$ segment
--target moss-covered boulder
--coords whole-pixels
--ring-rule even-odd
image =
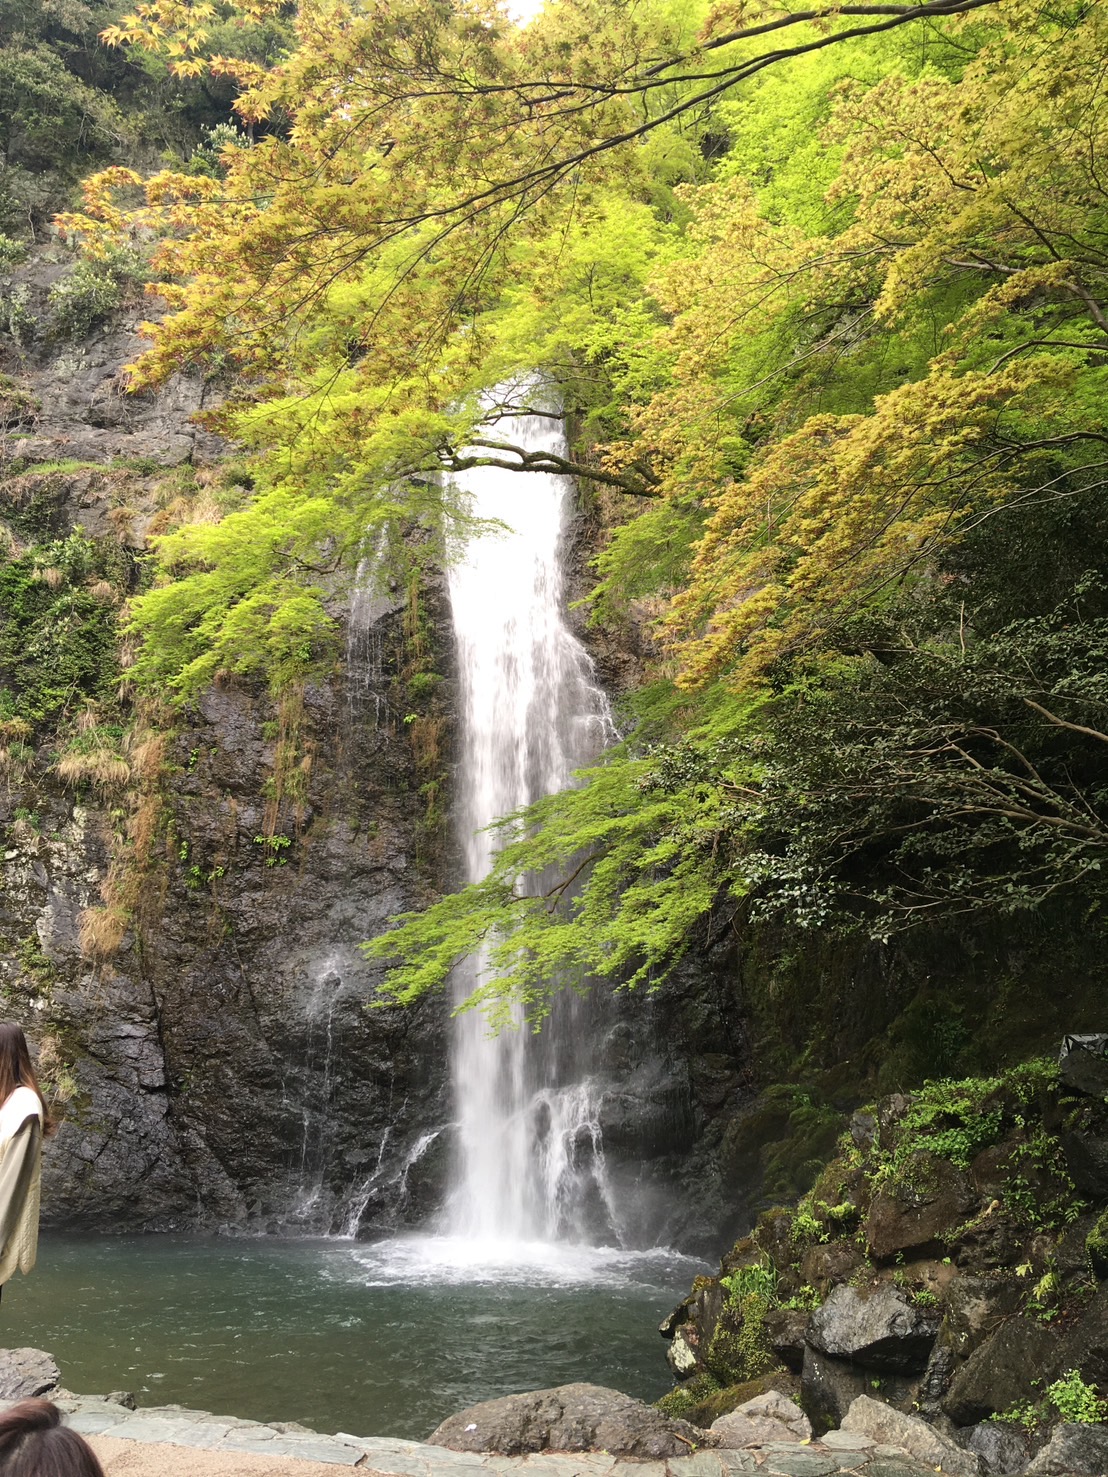
[[[767,1211],[723,1260],[718,1279],[699,1279],[694,1295],[675,1312],[666,1331],[683,1353],[679,1376],[688,1383],[684,1407],[706,1416],[708,1403],[752,1380],[801,1376],[801,1399],[818,1430],[838,1422],[859,1395],[968,1427],[997,1416],[1046,1427],[1075,1410],[1108,1411],[1108,1305],[1108,1203],[1077,1184],[1070,1168],[1081,1161],[1073,1142],[1096,1143],[1108,1130],[1108,1102],[1068,1089],[1051,1061],[1037,1060],[992,1078],[931,1082],[912,1095],[895,1094],[855,1113],[832,1158],[797,1205]]]

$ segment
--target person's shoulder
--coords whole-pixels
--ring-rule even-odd
[[[16,1087],[0,1107],[0,1137],[11,1137],[29,1118],[34,1117],[41,1123],[43,1115],[41,1100],[31,1088],[21,1085]]]

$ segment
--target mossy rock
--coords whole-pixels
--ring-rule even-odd
[[[718,1418],[731,1412],[747,1401],[772,1390],[777,1390],[791,1398],[799,1400],[801,1379],[781,1366],[754,1379],[722,1387],[711,1375],[701,1374],[656,1401],[656,1407],[672,1418],[680,1418],[706,1429]]]
[[[764,1320],[771,1305],[767,1298],[756,1293],[747,1295],[725,1306],[714,1329],[704,1360],[709,1372],[723,1385],[746,1382],[777,1368],[778,1360],[769,1346]]]

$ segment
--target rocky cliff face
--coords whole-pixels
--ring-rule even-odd
[[[7,1012],[39,1026],[47,1070],[71,1095],[65,1122],[48,1155],[44,1206],[52,1224],[115,1229],[227,1224],[329,1230],[423,1214],[433,1193],[426,1137],[447,1120],[442,1011],[435,1001],[413,1011],[366,1009],[376,981],[356,949],[394,911],[420,904],[431,886],[437,831],[420,786],[426,779],[397,707],[406,641],[400,604],[384,599],[350,634],[348,667],[281,710],[259,692],[228,683],[182,715],[122,713],[128,731],[118,742],[130,779],[81,772],[68,784],[58,771],[65,724],[95,708],[96,693],[83,693],[25,734],[14,717],[0,806],[4,845],[0,898],[1,974]],[[122,596],[134,558],[177,501],[201,498],[224,449],[188,419],[212,394],[198,379],[180,377],[158,398],[126,399],[119,378],[140,345],[126,314],[116,314],[77,340],[49,332],[49,292],[64,268],[41,259],[9,277],[4,291],[22,307],[22,332],[1,338],[7,409],[0,506],[16,554],[63,540],[76,528],[123,560]],[[129,908],[114,939],[111,898],[127,887]],[[441,600],[427,591],[428,620],[441,629]],[[435,734],[448,743],[446,717],[434,714]],[[11,697],[13,673],[0,675]]]
[[[441,590],[416,591],[436,684],[410,685],[411,595],[335,597],[347,631],[346,659],[328,680],[280,702],[229,678],[182,714],[114,690],[117,673],[87,661],[60,694],[14,650],[0,647],[0,739],[8,733],[6,781],[1,789],[0,978],[5,1012],[34,1025],[46,1073],[70,1095],[64,1124],[48,1155],[44,1203],[50,1224],[111,1230],[197,1226],[373,1233],[426,1218],[440,1202],[451,1143],[445,1006],[431,999],[415,1009],[368,1009],[378,978],[356,949],[395,912],[417,906],[450,880],[451,643]],[[126,398],[121,368],[138,353],[137,308],[112,311],[75,337],[57,327],[51,294],[67,268],[41,257],[0,281],[0,401],[8,427],[0,467],[0,517],[27,578],[47,626],[64,604],[102,599],[114,642],[118,606],[139,577],[146,540],[175,521],[207,516],[226,483],[226,448],[190,420],[216,393],[197,378],[179,376],[159,397]],[[723,1124],[748,1094],[732,999],[711,973],[690,964],[656,997],[620,998],[605,1015],[602,1060],[613,1087],[604,1100],[601,1125],[614,1188],[637,1206],[634,1237],[714,1250],[743,1213],[719,1166]],[[636,671],[642,653],[610,633],[598,652],[602,677],[618,686]],[[50,691],[27,733],[9,699],[23,681]],[[590,531],[582,519],[570,557],[583,561]],[[70,557],[74,529],[94,551]]]

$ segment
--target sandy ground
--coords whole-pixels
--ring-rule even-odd
[[[365,1477],[366,1469],[305,1461],[293,1458],[244,1453],[220,1452],[167,1444],[138,1442],[104,1436],[86,1437],[110,1477],[176,1477],[338,1477],[341,1473],[357,1471],[358,1477]]]

